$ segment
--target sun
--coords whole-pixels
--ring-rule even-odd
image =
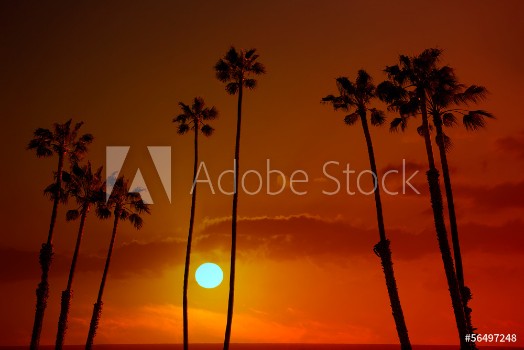
[[[210,289],[216,287],[220,285],[223,279],[223,272],[221,268],[217,264],[211,263],[204,263],[198,267],[196,271],[195,276],[197,282],[201,287]]]

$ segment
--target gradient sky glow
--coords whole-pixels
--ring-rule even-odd
[[[3,199],[0,221],[0,345],[29,344],[35,301],[34,290],[39,280],[38,251],[46,236],[52,204],[42,196],[42,190],[51,181],[56,159],[39,160],[25,149],[34,129],[72,118],[85,121],[83,130],[96,136],[88,157],[95,165],[104,165],[106,146],[132,146],[122,172],[132,177],[139,165],[155,202],[139,233],[128,224],[121,225],[104,299],[104,311],[95,343],[181,343],[182,277],[189,214],[193,153],[191,136],[179,136],[171,119],[179,113],[178,104],[199,96],[219,110],[214,137],[200,140],[201,155],[214,182],[220,172],[233,168],[236,101],[214,77],[213,66],[231,45],[257,48],[268,72],[259,79],[258,89],[245,95],[240,172],[250,169],[265,171],[267,159],[287,176],[299,168],[309,174],[308,194],[300,197],[287,190],[278,196],[240,194],[237,286],[232,342],[395,343],[397,339],[379,259],[371,251],[378,238],[372,196],[322,195],[334,185],[321,173],[324,162],[338,161],[332,172],[341,179],[346,162],[359,172],[370,167],[360,126],[344,126],[343,115],[320,103],[322,97],[335,91],[335,78],[343,74],[353,78],[360,67],[366,69],[379,84],[384,66],[395,64],[399,54],[416,54],[429,47],[444,48],[444,62],[454,67],[463,83],[485,85],[491,94],[479,107],[497,115],[484,130],[472,133],[458,127],[448,131],[454,142],[449,158],[460,230],[466,282],[473,292],[473,321],[479,333],[515,333],[524,338],[523,274],[524,270],[524,120],[521,109],[524,74],[524,1],[224,1],[164,1],[66,2],[1,2],[0,7],[0,104]],[[436,238],[424,174],[428,162],[414,122],[405,134],[390,134],[387,126],[372,129],[379,172],[401,167],[403,158],[411,171],[421,171],[412,181],[423,193],[384,197],[385,223],[391,242],[399,291],[412,344],[457,344],[457,334]],[[195,240],[191,277],[202,262],[214,261],[224,270],[224,282],[215,289],[200,288],[192,277],[189,288],[191,342],[222,342],[226,318],[230,237],[231,197],[200,187],[197,203]],[[110,223],[89,216],[77,274],[66,345],[84,343],[110,237]],[[51,271],[51,288],[41,344],[53,344],[58,320],[60,291],[64,289],[78,224],[65,222],[65,207],[61,208],[55,236],[56,255]],[[172,204],[168,200],[146,146],[172,146]],[[391,189],[401,185],[400,179],[391,177]],[[246,186],[257,188],[252,177]]]

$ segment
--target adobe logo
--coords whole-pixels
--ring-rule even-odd
[[[169,201],[171,203],[171,146],[148,146],[147,148]],[[112,191],[115,182],[119,175],[127,155],[131,146],[107,146],[106,151],[106,200],[108,199]],[[139,167],[131,182],[130,188],[130,192],[140,193],[143,201],[147,204],[154,204],[154,203]]]

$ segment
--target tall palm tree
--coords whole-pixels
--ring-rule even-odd
[[[119,177],[115,182],[112,192],[107,202],[98,203],[96,211],[97,216],[103,219],[109,218],[112,214],[114,219],[111,239],[100,286],[96,303],[95,302],[86,344],[86,350],[91,350],[98,326],[101,315],[103,303],[102,299],[111,259],[119,222],[128,220],[137,230],[141,229],[143,222],[141,214],[145,213],[150,214],[149,206],[143,202],[139,193],[133,192],[129,192],[129,181],[123,177]]]
[[[419,133],[423,136],[428,160],[429,169],[426,174],[430,191],[431,202],[438,243],[442,258],[461,346],[461,350],[474,348],[474,343],[468,343],[465,339],[468,329],[462,301],[461,292],[458,284],[444,218],[442,195],[439,180],[439,172],[436,167],[434,158],[428,118],[428,97],[433,79],[432,74],[433,70],[437,68],[442,51],[438,49],[427,49],[417,56],[400,55],[399,64],[386,67],[385,71],[389,79],[377,87],[377,95],[388,104],[390,109],[398,111],[401,116],[392,121],[391,126],[392,130],[405,129],[408,117],[420,112],[422,119],[422,125],[419,129]]]
[[[465,284],[457,221],[448,162],[447,153],[451,146],[451,141],[444,131],[442,127],[451,127],[457,124],[457,115],[461,115],[464,127],[468,130],[477,130],[485,126],[487,118],[495,118],[492,114],[483,110],[470,110],[466,108],[470,103],[478,103],[486,97],[488,91],[485,87],[476,85],[466,86],[458,81],[453,68],[446,66],[433,70],[433,81],[428,98],[428,114],[432,116],[432,121],[436,131],[436,141],[439,151],[445,188],[446,198],[449,216],[451,236],[452,240],[456,274],[460,289],[469,333],[473,333],[476,329],[472,326],[471,315],[472,309],[467,305],[472,298],[471,290]]]
[[[34,131],[34,137],[29,143],[27,149],[36,151],[36,157],[49,157],[55,154],[58,156],[58,163],[54,183],[46,189],[45,193],[49,195],[53,202],[50,224],[46,243],[43,243],[39,255],[39,261],[41,269],[41,280],[36,290],[36,298],[37,296],[35,315],[31,339],[30,348],[32,350],[38,349],[42,327],[49,291],[49,284],[48,277],[53,254],[53,235],[60,202],[65,203],[68,197],[63,189],[62,179],[69,175],[63,171],[67,157],[73,163],[77,162],[84,156],[87,151],[87,147],[93,140],[92,134],[84,134],[79,137],[79,130],[83,124],[83,121],[72,125],[71,119],[62,124],[54,123],[52,130],[43,128],[39,128]]]
[[[224,342],[224,350],[229,350],[233,312],[236,256],[237,222],[238,196],[239,160],[242,112],[242,101],[244,88],[251,90],[256,89],[257,81],[251,77],[263,74],[266,72],[264,65],[256,60],[260,58],[255,49],[246,50],[242,49],[238,51],[232,46],[223,58],[219,59],[214,67],[217,79],[222,82],[226,83],[226,88],[227,93],[233,95],[238,94],[236,135],[234,163],[234,189],[232,209],[232,236],[229,291],[227,319]]]
[[[189,273],[191,251],[195,212],[197,187],[196,179],[198,168],[198,139],[199,131],[205,136],[209,137],[213,134],[214,130],[206,121],[215,119],[219,114],[214,106],[210,108],[206,107],[204,100],[200,97],[195,97],[192,106],[179,102],[182,113],[172,120],[178,124],[178,133],[181,135],[185,134],[190,130],[194,130],[194,164],[191,208],[186,253],[183,288],[183,332],[184,350],[188,350],[188,302],[187,297]]]
[[[385,117],[383,112],[376,109],[368,107],[369,103],[376,97],[375,91],[375,87],[369,74],[363,70],[359,70],[355,83],[351,81],[346,77],[340,77],[336,79],[337,88],[339,92],[339,96],[329,95],[323,98],[321,101],[329,103],[333,106],[335,111],[340,110],[351,113],[345,116],[344,121],[347,125],[353,125],[360,120],[363,130],[366,142],[371,170],[374,176],[372,177],[375,183],[375,188],[374,193],[377,219],[380,241],[375,245],[374,250],[376,254],[380,257],[382,266],[385,276],[386,284],[399,340],[403,350],[410,350],[411,346],[398,292],[391,255],[390,242],[387,238],[385,229],[380,192],[375,176],[378,177],[377,169],[372,141],[368,125],[368,120],[367,113],[370,112],[370,120],[372,125],[379,126],[385,122]]]
[[[68,317],[71,301],[73,294],[72,285],[84,230],[86,219],[91,207],[101,201],[105,200],[105,195],[103,186],[102,171],[103,167],[99,167],[95,172],[92,171],[90,161],[86,165],[81,167],[74,163],[71,173],[71,177],[66,186],[69,194],[75,198],[79,208],[69,210],[66,215],[66,220],[69,221],[80,219],[75,248],[72,260],[66,289],[62,292],[61,299],[61,309],[58,324],[58,329],[56,338],[55,349],[62,350],[67,327]]]

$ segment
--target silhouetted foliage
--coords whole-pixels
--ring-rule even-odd
[[[339,92],[339,96],[329,95],[322,99],[322,103],[330,103],[336,111],[340,110],[350,113],[344,117],[344,122],[348,125],[353,125],[360,119],[366,142],[371,171],[378,177],[376,164],[371,136],[369,131],[367,115],[369,111],[371,124],[375,126],[381,126],[386,120],[384,112],[368,106],[371,101],[376,97],[376,90],[371,77],[365,70],[359,70],[354,84],[348,77],[340,77],[336,79],[336,85]],[[403,350],[410,350],[411,346],[400,300],[392,263],[390,245],[386,235],[380,194],[380,190],[377,183],[374,183],[376,187],[374,193],[378,228],[380,240],[374,247],[374,251],[381,260],[382,267],[385,275],[386,285],[399,340]],[[374,175],[371,179],[375,180]]]
[[[43,128],[39,128],[34,131],[34,138],[30,140],[27,149],[35,151],[37,157],[49,157],[56,153],[58,160],[57,170],[54,176],[54,183],[44,190],[44,194],[50,197],[53,202],[53,206],[47,240],[42,246],[39,257],[41,269],[41,280],[36,291],[36,298],[37,296],[35,315],[30,346],[30,350],[34,350],[38,349],[42,327],[49,291],[49,287],[48,276],[53,254],[53,236],[58,210],[58,204],[67,202],[67,195],[62,186],[62,179],[67,180],[69,174],[63,171],[66,158],[73,164],[78,162],[86,154],[88,145],[93,141],[93,136],[90,134],[79,135],[79,131],[83,124],[83,121],[72,125],[71,119],[62,124],[54,123],[52,130]]]
[[[129,192],[129,181],[122,176],[116,180],[111,193],[107,201],[97,203],[96,213],[99,218],[104,219],[113,217],[113,230],[100,286],[97,300],[94,307],[87,339],[86,344],[86,350],[91,350],[98,326],[103,304],[102,299],[116,237],[119,221],[128,221],[138,230],[142,228],[143,224],[142,214],[150,214],[149,206],[143,202],[139,193],[133,192]]]
[[[184,350],[188,350],[188,303],[187,298],[190,261],[196,203],[197,184],[196,179],[198,168],[198,140],[199,130],[204,136],[208,137],[212,135],[214,130],[210,125],[205,122],[216,119],[219,113],[214,106],[210,108],[206,107],[203,99],[199,97],[195,97],[192,106],[179,102],[182,113],[172,120],[178,124],[178,133],[182,135],[186,133],[190,130],[194,130],[194,166],[193,173],[192,196],[191,208],[185,262],[183,288],[183,338]]]
[[[66,212],[66,221],[72,221],[80,218],[80,222],[73,256],[72,260],[66,289],[62,292],[61,301],[61,308],[55,345],[56,350],[62,349],[67,329],[69,311],[73,294],[72,285],[74,277],[82,239],[84,232],[84,227],[88,213],[91,207],[105,201],[105,194],[104,190],[105,184],[102,177],[102,167],[100,167],[93,173],[90,161],[84,167],[77,164],[73,164],[70,177],[66,184],[68,194],[76,199],[77,207]]]
[[[228,93],[233,95],[238,93],[236,139],[235,146],[235,179],[239,179],[239,160],[242,111],[242,101],[244,88],[251,90],[257,86],[257,81],[251,77],[267,73],[266,72],[264,65],[257,61],[259,57],[255,49],[243,50],[238,51],[232,46],[223,58],[219,59],[215,66],[216,77],[220,81],[226,84],[225,88]],[[238,192],[238,181],[235,181],[235,190],[233,195],[232,216],[232,243],[231,250],[230,283],[229,290],[227,320],[224,341],[224,350],[229,350],[231,332],[234,301],[234,288],[235,280],[237,224]]]
[[[443,211],[442,195],[439,182],[439,173],[435,165],[430,134],[430,123],[428,117],[428,107],[436,80],[435,74],[440,68],[438,63],[443,50],[433,48],[424,50],[421,54],[414,56],[400,55],[398,64],[386,67],[385,71],[388,77],[388,81],[379,84],[377,88],[377,95],[388,104],[390,110],[398,112],[400,116],[391,123],[391,130],[406,130],[407,122],[410,117],[420,114],[422,118],[422,124],[418,131],[424,139],[429,167],[427,176],[437,237],[446,275],[461,345],[461,349],[475,348],[474,344],[465,341],[465,335],[469,333],[460,290],[448,240]]]

